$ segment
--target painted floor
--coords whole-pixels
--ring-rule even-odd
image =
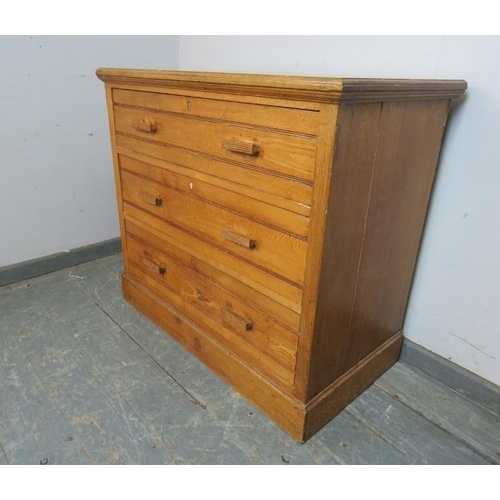
[[[121,255],[116,255],[12,285],[0,288],[0,464],[403,464],[484,464],[500,462],[500,417],[403,363],[397,364],[362,395],[305,444],[296,443],[255,408],[123,300],[120,289]]]

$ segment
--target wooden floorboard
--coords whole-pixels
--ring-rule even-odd
[[[420,464],[489,464],[487,460],[454,437],[393,396],[374,385],[348,406],[347,411],[357,417],[368,427],[388,441],[397,449],[406,456],[411,463]]]
[[[398,363],[376,382],[377,386],[396,399],[411,408],[432,423],[447,432],[456,439],[492,463],[500,463],[500,418],[491,413],[436,381],[402,363]]]
[[[236,392],[123,300],[120,288],[121,256],[112,256],[0,288],[0,464],[62,463],[77,464],[368,464],[471,464],[499,463],[499,424],[494,415],[432,379],[399,363],[305,444],[295,442]]]

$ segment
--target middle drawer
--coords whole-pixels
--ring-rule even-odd
[[[291,284],[300,287],[303,283],[304,277],[307,243],[304,239],[290,235],[242,216],[225,207],[211,203],[192,194],[171,188],[150,179],[121,169],[122,196],[125,203],[124,209],[126,214],[128,203],[178,228],[226,251],[287,281]],[[241,196],[241,202],[245,203],[245,198]]]

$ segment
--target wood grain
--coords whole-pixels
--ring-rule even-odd
[[[200,237],[209,242],[241,258],[272,272],[298,286],[303,283],[307,243],[299,239],[244,218],[238,215],[198,199],[122,170],[121,177],[125,214],[129,210],[129,206],[133,205],[175,226]],[[227,240],[223,235],[223,229],[255,241],[255,248],[246,248]],[[161,205],[152,205],[141,198],[140,193],[145,192],[157,192],[162,201]]]
[[[166,239],[166,235],[158,236],[152,228],[145,228],[125,219],[125,228],[127,232],[140,240],[147,242],[149,246],[160,250],[165,254],[193,270],[215,285],[226,290],[254,308],[259,310],[264,314],[271,317],[290,330],[297,333],[299,329],[299,315],[289,308],[282,305],[256,290],[255,286],[249,286],[235,278],[210,265],[205,258],[201,258],[190,252],[186,252],[178,246],[178,242],[171,239]]]
[[[231,328],[227,329],[229,334],[236,335],[258,348],[264,353],[274,358],[284,366],[294,370],[295,364],[297,335],[275,322],[272,317],[267,316],[257,309],[205,278],[190,267],[185,266],[159,249],[153,247],[129,233],[130,258],[136,267],[149,269],[142,269],[146,274],[156,280],[161,285],[155,289],[160,291],[159,296],[164,296],[164,292],[170,292],[180,298],[178,310],[182,311],[185,306],[189,305],[192,310],[198,310],[204,313],[195,315],[194,322],[199,323],[197,316],[208,316],[222,324],[229,317],[250,319],[252,327],[231,332]],[[158,267],[152,268],[144,264],[144,259],[154,262],[167,269],[168,273],[161,276],[158,272]]]
[[[123,212],[123,204],[122,189],[119,168],[119,161],[116,143],[116,133],[114,123],[114,116],[113,105],[112,88],[108,85],[105,86],[108,118],[111,144],[113,166],[115,182],[115,189],[119,219],[122,250],[125,270],[127,270],[128,265],[126,241],[125,238],[124,219],[120,216]]]
[[[120,168],[127,171],[153,180],[163,185],[201,199],[268,226],[288,233],[306,238],[309,232],[309,218],[263,202],[257,199],[246,196],[246,194],[255,195],[253,191],[243,190],[244,195],[234,191],[234,185],[225,183],[220,186],[208,181],[212,180],[206,176],[198,176],[195,171],[182,169],[183,175],[170,170],[172,164],[165,164],[157,162],[146,163],[120,154],[119,158]]]
[[[308,292],[312,310],[310,314],[314,323],[309,326],[309,330],[303,332],[301,342],[309,342],[308,390],[307,397],[313,397],[339,375],[337,353],[339,344],[345,336],[349,335],[356,281],[362,244],[374,162],[377,147],[381,105],[376,103],[360,105],[345,104],[340,106],[337,123],[336,156],[333,162],[328,205],[326,212],[322,261],[315,265],[323,271],[315,277],[318,281],[317,288]],[[304,297],[304,303],[309,300]]]
[[[259,267],[197,237],[163,221],[132,205],[128,205],[126,211],[123,215],[124,219],[134,223],[154,233],[160,238],[171,242],[183,250],[206,262],[210,265],[260,292],[273,300],[297,313],[301,313],[302,288],[293,285]]]
[[[165,255],[161,252],[130,236],[128,240],[130,247],[130,276],[182,313],[244,359],[251,363],[257,363],[259,371],[273,378],[277,377],[289,385],[293,383],[296,352],[297,338],[293,333],[277,324],[273,320],[206,280],[200,275]],[[250,319],[253,326],[251,330],[234,327],[229,315]],[[144,265],[144,257],[160,263],[169,271],[161,276],[156,270]]]
[[[319,288],[315,328],[313,339],[308,397],[312,397],[356,364],[401,329],[417,252],[440,147],[448,106],[445,101],[415,102],[407,103],[387,103],[381,107],[375,104],[361,105],[345,105],[341,107],[338,157],[334,167],[339,176],[333,178],[334,186],[325,245],[330,251],[324,256],[322,280]],[[339,195],[346,190],[358,199],[357,209],[353,211],[350,199]],[[358,150],[358,143],[364,146]],[[348,134],[342,135],[343,128]]]
[[[114,110],[116,132],[187,149],[225,159],[232,160],[240,164],[282,174],[299,179],[309,181],[313,180],[316,139],[295,136],[239,125],[227,124],[223,122],[214,122],[178,115],[131,109],[115,106]],[[235,142],[253,140],[259,144],[259,154],[254,156],[249,155],[224,149],[222,145],[224,141]],[[136,124],[142,121],[154,122],[157,128],[154,134],[139,130]]]
[[[316,102],[308,101],[286,97],[269,97],[247,94],[221,93],[216,91],[212,91],[206,88],[202,90],[194,88],[184,88],[181,86],[153,86],[142,80],[142,83],[128,83],[124,82],[120,83],[114,82],[111,86],[116,89],[125,90],[147,92],[180,96],[187,98],[191,98],[195,97],[203,99],[210,99],[220,101],[222,106],[229,102],[233,102],[266,106],[287,108],[311,111],[319,111],[321,104]]]
[[[307,101],[336,103],[342,98],[354,93],[359,100],[364,95],[380,102],[381,96],[372,96],[373,92],[382,94],[384,100],[396,99],[415,100],[421,96],[425,99],[439,98],[446,100],[462,95],[467,86],[464,80],[402,80],[380,79],[353,79],[325,77],[249,74],[190,72],[105,68],[100,68],[95,72],[101,80],[115,85],[126,84],[141,84],[146,86],[206,90],[228,94],[261,96],[292,99],[299,99]]]
[[[311,135],[316,135],[318,114],[316,111],[287,108],[278,103],[274,106],[262,104],[255,104],[235,102],[224,102],[218,99],[164,94],[156,92],[132,91],[120,89],[113,89],[113,101],[118,104],[147,109],[168,111],[197,117],[212,118],[224,121],[243,123],[267,128],[271,127],[281,130]]]
[[[225,161],[197,153],[166,145],[160,145],[126,136],[116,135],[117,150],[120,154],[135,158],[183,174],[188,167],[190,171],[189,175],[201,175],[204,180],[213,184],[229,188],[229,189],[286,209],[293,212],[308,216],[310,211],[312,184],[258,170],[233,162]]]
[[[316,181],[314,185],[313,194],[308,251],[306,259],[303,300],[297,363],[297,371],[295,395],[302,401],[306,402],[309,383],[311,359],[311,350],[314,332],[317,298],[319,283],[322,273],[322,261],[325,248],[326,215],[328,211],[333,157],[336,140],[336,133],[338,114],[338,107],[333,105],[324,105],[320,111],[320,120],[316,164]]]
[[[221,145],[223,149],[227,150],[231,152],[245,154],[251,156],[257,156],[260,152],[260,147],[259,142],[251,138],[238,138],[240,139],[230,140],[226,139],[222,141]]]
[[[302,441],[307,440],[368,387],[398,360],[403,338],[402,333],[400,331],[366,357],[350,370],[337,379],[314,398],[309,401],[306,406],[306,419],[304,427]]]
[[[362,252],[360,260],[351,324],[351,332],[345,343],[338,346],[339,371],[347,370],[402,327],[417,255],[438,159],[448,111],[448,104],[445,100],[424,102],[390,103],[384,104],[380,121],[380,130]]]

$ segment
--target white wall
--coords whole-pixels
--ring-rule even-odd
[[[21,36],[17,37],[0,37],[0,60],[2,64],[0,89],[0,267],[117,237],[119,233],[104,89],[104,84],[95,77],[95,69],[100,66],[169,68],[176,69],[178,65],[178,37],[38,37]]]
[[[410,339],[495,383],[500,384],[500,83],[500,37],[494,37],[291,37],[202,37],[180,36],[179,69],[368,77],[455,78],[467,79],[469,86],[466,97],[453,111],[449,123],[405,324],[405,335]]]

